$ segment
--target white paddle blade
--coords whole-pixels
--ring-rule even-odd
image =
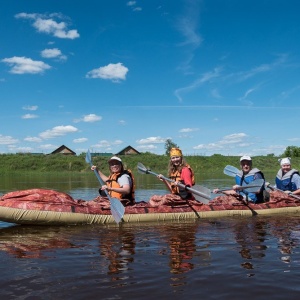
[[[137,169],[139,173],[146,174],[148,170],[147,169],[143,164],[139,162],[137,166]]]
[[[116,223],[120,223],[121,222],[125,212],[125,208],[121,202],[116,198],[110,198],[109,201],[110,199],[111,212],[113,216]]]
[[[197,185],[192,186],[193,189],[198,191],[202,193],[203,194],[207,195],[209,198],[211,195],[211,190],[203,186]]]

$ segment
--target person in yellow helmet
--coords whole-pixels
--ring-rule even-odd
[[[182,199],[194,199],[193,195],[185,189],[178,187],[177,183],[181,183],[188,187],[192,187],[195,183],[195,177],[192,168],[188,165],[183,156],[181,149],[177,148],[170,148],[170,158],[168,166],[168,177],[175,182],[170,182],[164,179],[160,173],[157,177],[164,182],[170,192],[173,194],[179,195]]]

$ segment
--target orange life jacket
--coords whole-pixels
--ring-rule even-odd
[[[123,195],[121,193],[113,191],[109,191],[109,195],[112,197],[114,197],[120,199],[127,199],[133,202],[134,202],[135,198],[134,194],[135,192],[135,187],[134,178],[132,173],[131,170],[127,169],[129,170],[124,170],[123,173],[115,173],[111,174],[106,182],[106,185],[110,188],[120,188],[120,186],[118,182],[117,183],[118,178],[124,174],[130,175],[132,183],[131,190],[129,194]]]
[[[176,181],[182,182],[184,184],[181,179],[181,172],[179,172],[178,170],[170,174],[170,179]],[[179,190],[178,186],[177,186],[173,183],[171,183],[172,193],[175,194],[179,194]],[[194,172],[190,166],[190,165],[187,164],[185,167],[189,168],[191,172],[192,178],[192,185],[195,185],[195,177]]]

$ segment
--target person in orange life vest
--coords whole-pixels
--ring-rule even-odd
[[[189,192],[187,190],[180,187],[176,184],[181,183],[188,187],[192,187],[195,183],[194,173],[191,167],[188,165],[183,157],[182,152],[179,148],[171,148],[170,153],[170,159],[168,167],[168,177],[176,182],[170,182],[164,179],[160,173],[158,176],[159,179],[164,182],[170,192],[173,194],[179,195],[182,199],[194,199],[194,196]]]
[[[97,167],[93,165],[90,170],[96,170],[103,181],[107,183],[99,189],[100,195],[105,196],[104,190],[106,189],[110,196],[120,199],[129,199],[132,205],[134,202],[134,180],[132,175],[129,170],[125,170],[121,159],[116,156],[112,156],[108,161],[110,172],[109,176],[104,175]]]

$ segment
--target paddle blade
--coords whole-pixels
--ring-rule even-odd
[[[196,185],[191,188],[192,187],[187,187],[181,184],[179,184],[177,185],[183,187],[187,190],[193,194],[196,200],[201,202],[205,204],[207,204],[211,198],[211,191],[208,189],[204,187]]]
[[[194,197],[196,201],[200,202],[204,204],[208,204],[210,203],[210,199],[208,199],[196,194],[193,194]]]
[[[85,161],[90,164],[92,164],[91,159],[91,155],[89,149],[86,154],[86,156]]]
[[[198,191],[203,194],[204,194],[210,198],[211,194],[211,190],[203,186],[197,185],[195,185],[191,187],[193,188],[193,189]]]
[[[121,222],[125,212],[125,208],[121,202],[116,198],[109,198],[111,211],[112,214],[116,223],[120,223]]]
[[[146,174],[148,173],[148,169],[141,163],[139,162],[137,166],[137,169],[139,173]]]
[[[224,174],[232,177],[235,177],[236,175],[239,171],[240,170],[235,167],[228,165],[224,168]]]

